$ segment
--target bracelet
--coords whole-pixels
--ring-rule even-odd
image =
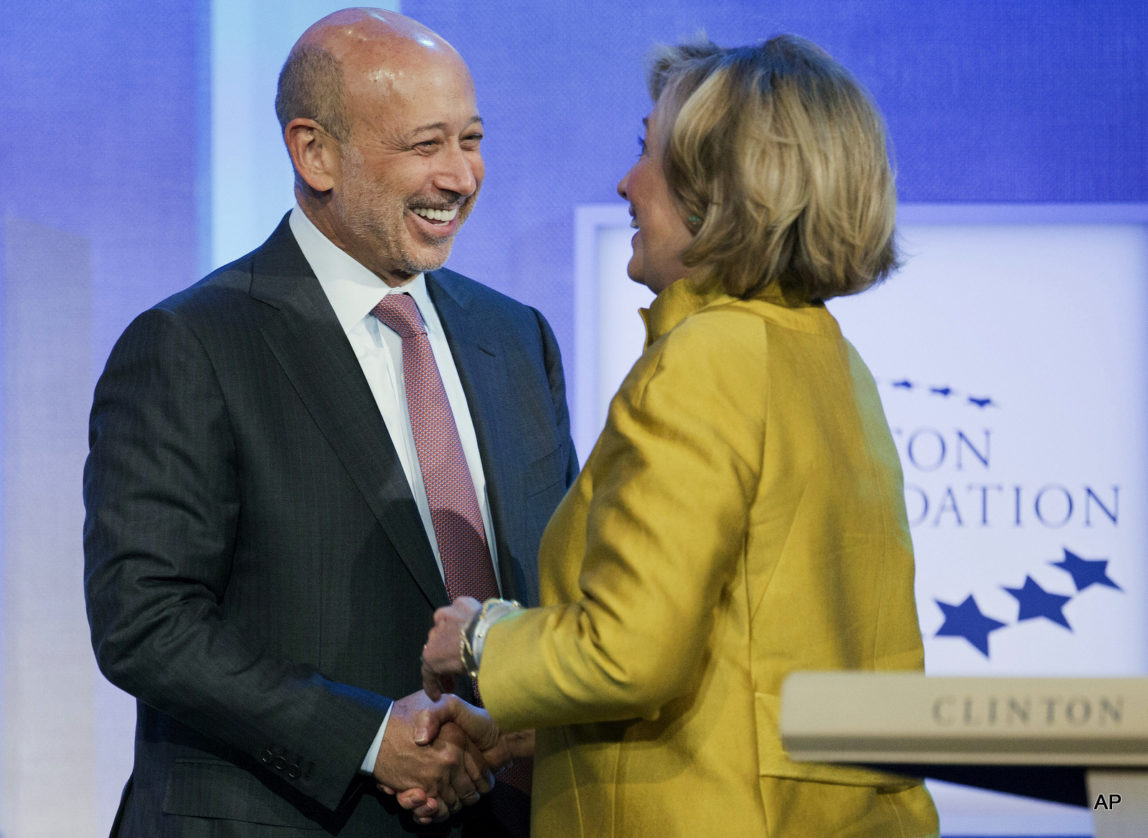
[[[471,639],[474,633],[478,618],[482,615],[480,610],[471,619],[461,632],[460,637],[460,655],[463,668],[472,679],[477,677],[478,664],[475,655]]]
[[[471,678],[477,678],[486,637],[493,624],[517,611],[522,610],[522,606],[516,601],[497,598],[491,598],[484,602],[480,611],[476,613],[462,631],[460,639],[460,656],[463,667]]]

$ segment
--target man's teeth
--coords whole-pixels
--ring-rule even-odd
[[[432,222],[445,223],[454,220],[458,213],[458,207],[447,210],[425,208],[414,208],[412,212]]]
[[[638,222],[633,217],[632,219],[629,226],[634,229],[638,229],[639,227]]]

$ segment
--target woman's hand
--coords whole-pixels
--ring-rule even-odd
[[[459,597],[450,606],[438,609],[434,616],[434,623],[422,652],[422,675],[424,690],[432,700],[437,700],[443,693],[452,690],[454,677],[467,675],[461,656],[461,647],[463,632],[481,609],[481,605],[476,599],[469,597]]]

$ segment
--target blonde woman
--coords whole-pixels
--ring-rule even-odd
[[[424,652],[424,681],[432,694],[467,672],[476,674],[489,719],[450,699],[424,720],[425,738],[451,717],[494,746],[498,732],[536,729],[533,828],[537,836],[927,836],[939,830],[933,804],[922,784],[857,768],[791,762],[778,734],[779,692],[786,675],[800,669],[913,670],[924,664],[913,590],[914,565],[899,463],[871,374],[823,304],[828,298],[864,291],[895,269],[895,191],[882,120],[860,85],[824,51],[800,38],[784,35],[759,46],[723,50],[707,42],[667,49],[651,64],[650,87],[655,104],[647,119],[641,157],[619,184],[636,228],[628,274],[658,295],[645,315],[646,347],[612,402],[604,431],[544,534],[539,556],[543,608],[461,599],[438,612]],[[501,741],[502,758],[530,747],[525,736]]]

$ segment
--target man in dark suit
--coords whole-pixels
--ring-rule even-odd
[[[337,13],[312,26],[294,47],[281,75],[276,107],[295,172],[296,207],[261,247],[138,317],[119,340],[96,387],[85,476],[85,586],[95,654],[107,678],[139,699],[134,766],[112,832],[121,836],[390,835],[414,833],[497,835],[492,803],[506,783],[467,809],[487,787],[486,756],[455,726],[426,746],[415,745],[409,721],[429,701],[420,690],[419,653],[436,607],[447,604],[454,558],[435,492],[441,466],[428,461],[412,392],[406,340],[377,310],[396,292],[414,309],[454,421],[450,431],[476,524],[462,528],[484,557],[485,572],[503,598],[536,599],[535,557],[541,531],[576,471],[558,346],[540,313],[441,267],[482,183],[481,124],[467,67],[450,45],[419,24],[390,12],[355,9]],[[379,787],[424,790],[449,821],[422,829]]]

